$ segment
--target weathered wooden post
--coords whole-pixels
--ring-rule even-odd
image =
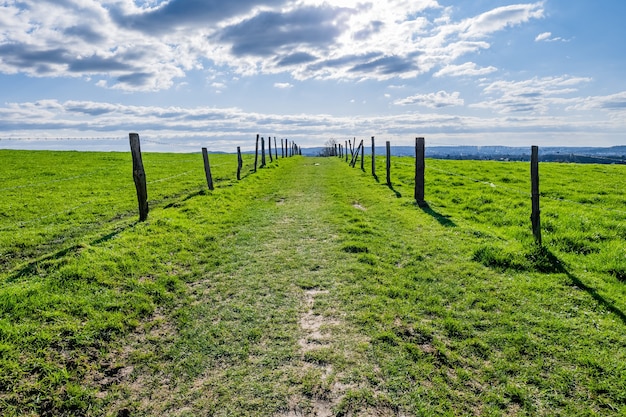
[[[275,154],[275,158],[278,162],[277,144],[276,139],[276,137],[274,137],[274,138],[274,146]]]
[[[136,188],[137,198],[138,198],[139,220],[144,221],[147,219],[149,210],[147,196],[147,185],[145,171],[143,165],[140,145],[139,134],[135,133],[129,133],[129,137],[133,167],[133,177]]]
[[[349,165],[354,168],[357,160],[358,160],[358,154],[359,150],[357,147],[356,152],[351,150],[352,156],[352,157]]]
[[[361,170],[364,171],[365,171],[364,166],[364,142],[362,139],[360,143],[361,153]]]
[[[242,159],[241,150],[239,146],[237,148],[237,156],[238,160],[237,171],[237,180],[241,180],[241,171],[243,163]]]
[[[266,161],[265,146],[265,139],[263,138],[261,138],[261,148],[262,152],[261,167],[262,168],[266,165]]]
[[[281,157],[284,158],[285,158],[285,154],[284,149],[283,139],[281,137]]]
[[[531,151],[531,183],[532,205],[532,211],[531,215],[532,229],[535,240],[538,245],[542,246],[540,219],[540,202],[539,179],[539,169],[538,146],[532,146]]]
[[[345,144],[345,161],[348,162],[348,142],[346,139]]]
[[[425,192],[424,190],[425,186],[425,182],[424,178],[425,170],[425,141],[423,137],[417,137],[415,145],[416,158],[415,167],[415,188],[414,197],[416,201],[419,206],[425,206],[425,200],[424,202]]]
[[[259,143],[259,134],[257,134],[256,138],[255,157],[254,168],[254,172],[257,172],[258,159]]]
[[[391,183],[390,173],[391,169],[391,158],[390,141],[386,141],[386,177],[387,185],[389,186],[393,185]]]
[[[202,149],[202,153],[204,162],[205,174],[206,174],[207,184],[210,191],[214,190],[214,188],[211,170],[208,155],[207,148],[203,147]]]
[[[372,168],[372,175],[375,176],[376,176],[375,159],[375,138],[373,135],[371,138],[371,148]]]
[[[268,150],[269,154],[270,162],[273,162],[272,150],[271,137],[268,136]]]

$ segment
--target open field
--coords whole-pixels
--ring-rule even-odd
[[[412,203],[412,158],[393,158],[392,188],[384,184],[384,158],[378,160],[379,181],[335,158],[283,158],[252,175],[249,155],[243,180],[235,181],[235,155],[211,155],[217,190],[206,191],[201,155],[144,154],[151,211],[147,222],[138,223],[129,154],[0,151],[3,199],[0,203],[0,410],[2,415],[263,415],[268,416],[391,415],[623,415],[626,411],[626,197],[623,187],[625,166],[541,164],[543,249],[535,247],[530,231],[529,167],[522,163],[426,160],[426,209]]]

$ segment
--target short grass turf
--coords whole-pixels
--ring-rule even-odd
[[[589,166],[605,173],[603,195],[593,186],[585,196],[566,187],[579,178],[569,170],[581,167],[541,164],[554,214],[544,208],[546,227],[543,249],[534,246],[530,229],[524,164],[427,161],[427,208],[412,202],[412,159],[395,159],[391,187],[336,158],[292,158],[279,160],[237,182],[228,156],[223,156],[226,169],[214,192],[204,191],[201,155],[153,155],[153,159],[173,162],[155,164],[170,192],[157,199],[146,223],[134,221],[132,193],[116,203],[126,209],[99,215],[100,224],[84,229],[64,223],[67,200],[51,205],[57,219],[44,227],[62,237],[66,226],[77,233],[50,246],[47,235],[37,244],[19,237],[19,216],[6,209],[2,240],[10,243],[9,231],[30,250],[29,255],[5,255],[0,301],[0,409],[3,415],[310,415],[325,407],[336,415],[623,415],[626,411],[625,292],[619,272],[623,266],[623,196],[621,188],[608,185],[625,174],[619,167]],[[312,335],[301,324],[307,313],[322,319],[323,343],[302,345],[301,341]],[[188,159],[191,183],[170,182]],[[36,211],[21,228],[36,234]],[[596,211],[610,213],[603,223],[594,221]],[[127,157],[119,156],[121,173],[127,169]],[[7,188],[21,186],[18,176]],[[108,181],[125,181],[121,174]]]

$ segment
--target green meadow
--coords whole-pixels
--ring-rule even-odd
[[[530,169],[528,163],[426,160],[426,208],[413,202],[414,158],[392,158],[391,186],[386,185],[383,158],[377,158],[377,178],[371,175],[367,158],[365,172],[337,158],[282,158],[253,173],[253,156],[244,155],[243,179],[236,181],[236,155],[210,155],[216,190],[207,190],[201,154],[144,154],[150,211],[146,222],[139,222],[130,154],[116,153],[0,151],[0,416],[331,416],[575,416],[625,416],[626,412],[626,165],[540,164],[543,247],[536,246],[530,229]]]

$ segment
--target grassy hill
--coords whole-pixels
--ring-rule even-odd
[[[522,163],[427,160],[426,209],[412,202],[412,158],[393,158],[392,187],[336,158],[282,158],[253,174],[249,155],[243,180],[236,181],[234,155],[211,155],[216,191],[206,191],[201,155],[144,154],[151,211],[147,222],[137,223],[129,154],[0,151],[3,199],[0,203],[0,415],[41,415],[255,415],[278,416],[315,415],[623,415],[626,411],[626,248],[624,166],[541,164],[544,248],[535,247],[531,236],[528,166]],[[384,160],[376,167],[382,178]]]

